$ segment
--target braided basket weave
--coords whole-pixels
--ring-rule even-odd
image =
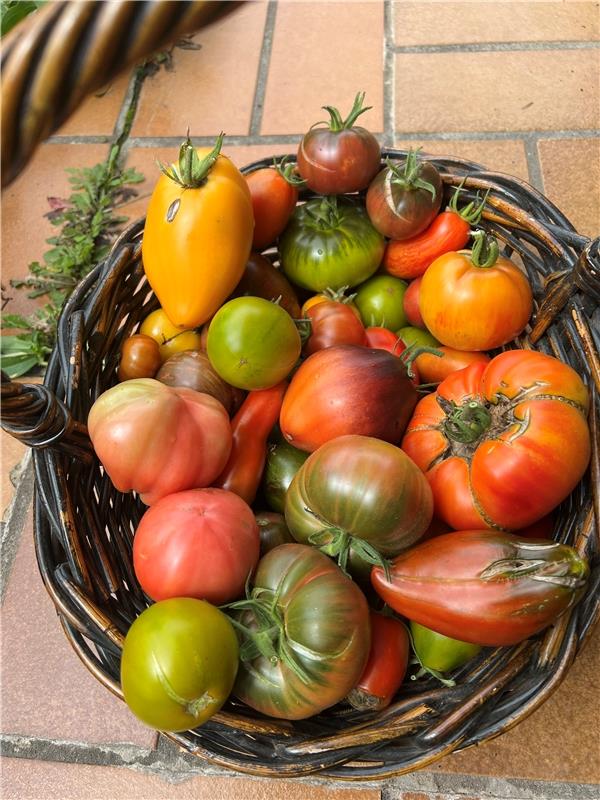
[[[168,736],[186,750],[221,766],[256,775],[288,777],[317,773],[332,778],[351,780],[379,779],[424,767],[451,752],[493,738],[528,716],[557,688],[600,614],[599,521],[599,450],[600,372],[598,330],[600,283],[598,244],[578,235],[566,218],[533,188],[516,178],[484,171],[483,167],[457,159],[430,157],[441,172],[447,193],[464,179],[465,197],[474,200],[476,192],[490,190],[481,226],[498,236],[506,254],[523,263],[532,284],[537,305],[532,325],[512,346],[542,350],[572,365],[591,388],[592,463],[584,479],[559,509],[554,536],[589,557],[593,572],[581,601],[544,633],[517,646],[484,650],[481,656],[456,672],[454,687],[442,686],[431,677],[404,684],[391,706],[378,713],[356,711],[340,704],[308,720],[293,723],[265,718],[232,698],[214,718],[196,730]],[[88,411],[99,394],[115,383],[120,346],[157,303],[144,277],[140,256],[143,219],[124,230],[108,257],[77,288],[65,306],[58,328],[58,343],[48,366],[44,387],[3,382],[2,426],[35,449],[35,545],[42,578],[57,610],[67,638],[84,664],[111,691],[120,697],[119,670],[122,641],[131,623],[147,604],[132,571],[132,537],[145,507],[133,496],[117,493],[93,454],[85,428]],[[384,151],[384,158],[403,159],[405,151]],[[245,172],[270,164],[268,159],[246,167]]]

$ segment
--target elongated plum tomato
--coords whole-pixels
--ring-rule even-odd
[[[304,361],[294,375],[283,402],[280,418],[280,428],[286,440],[296,448],[311,452],[329,440],[347,434],[370,436],[394,443],[399,442],[417,401],[416,390],[407,373],[407,368],[402,360],[383,350],[350,345],[339,345],[319,351]]]
[[[171,388],[154,379],[138,379],[123,382],[107,390],[93,404],[88,417],[88,431],[95,451],[117,490],[121,492],[137,491],[146,505],[151,505],[165,495],[191,488],[206,487],[217,477],[227,462],[232,444],[231,428],[227,412],[221,403],[213,397],[187,388]]]
[[[476,656],[481,651],[481,646],[461,641],[441,634],[411,620],[410,629],[414,650],[419,662],[424,670],[443,673],[458,668]]]
[[[214,313],[233,290],[241,277],[251,249],[254,221],[250,192],[243,176],[228,158],[219,153],[224,135],[220,134],[212,151],[207,148],[195,149],[189,138],[181,147],[178,166],[162,167],[163,174],[158,180],[149,203],[142,243],[142,257],[146,276],[167,315],[176,327],[193,328],[201,325]]]
[[[295,172],[295,164],[285,164],[285,158],[278,165],[258,169],[245,175],[251,195],[255,223],[252,248],[259,251],[274,243],[277,238],[283,231],[296,205],[298,198],[298,187],[305,182]]]
[[[439,172],[431,162],[418,160],[417,153],[411,150],[407,155],[405,162],[397,165],[388,160],[386,167],[381,170],[369,186],[366,199],[367,213],[376,229],[386,237],[399,240],[410,238],[418,234],[429,226],[439,211],[443,193],[443,185]]]
[[[426,329],[426,327],[421,314],[419,305],[420,289],[422,277],[418,277],[409,283],[403,298],[403,306],[408,325],[414,327],[421,329]]]
[[[398,613],[441,634],[465,642],[486,646],[501,646],[517,644],[547,627],[578,600],[582,593],[589,574],[588,564],[573,547],[550,541],[525,539],[503,532],[484,530],[466,530],[439,536],[417,545],[396,557],[392,563],[388,579],[381,567],[374,567],[371,574],[373,586],[381,598]]]
[[[318,127],[319,122],[312,126],[302,139],[297,154],[298,171],[310,189],[319,194],[330,195],[355,192],[366,188],[374,177],[380,165],[381,151],[376,138],[365,128],[353,125],[358,117],[371,107],[363,108],[364,94],[357,93],[350,115],[344,121],[336,108],[329,106],[322,107],[330,114],[330,120],[326,127]]]
[[[278,305],[259,297],[238,297],[224,304],[215,315],[210,324],[207,341],[207,354],[216,372],[227,382],[236,387],[248,390],[267,389],[281,382],[290,372],[299,358],[301,350],[301,339],[293,320],[286,311]]]
[[[537,351],[511,350],[502,353],[487,363],[475,363],[448,376],[434,393],[423,398],[417,406],[402,441],[402,448],[426,474],[433,491],[436,515],[456,530],[491,528],[517,530],[529,525],[550,512],[572,491],[585,472],[590,456],[590,435],[587,422],[589,400],[587,388],[575,371],[557,359]]]
[[[258,564],[250,596],[241,607],[230,612],[246,630],[242,635],[241,661],[233,693],[250,707],[270,716],[291,720],[310,717],[342,700],[359,679],[367,660],[370,646],[370,628],[368,607],[364,594],[339,568],[332,560],[314,548],[299,544],[282,544],[266,554]]]
[[[129,629],[124,642],[120,668],[121,684],[125,701],[131,711],[145,724],[162,731],[182,731],[194,728],[204,723],[219,710],[231,692],[238,668],[239,649],[236,634],[230,621],[223,612],[207,602],[191,598],[176,598],[155,603],[141,613]]]
[[[439,383],[451,374],[474,363],[488,363],[491,359],[486,353],[478,351],[473,352],[461,351],[442,345],[437,345],[435,349],[442,355],[425,352],[416,357],[415,364],[424,383]]]
[[[162,600],[174,597],[194,597],[218,605],[235,599],[243,594],[245,582],[259,560],[259,532],[253,512],[244,500],[231,492],[216,488],[204,488],[175,493],[162,498],[145,512],[135,533],[133,545],[133,563],[136,576],[143,590],[154,600]]]
[[[498,246],[494,238],[480,231],[474,234],[475,242],[473,250],[448,253],[441,256],[432,263],[423,276],[420,292],[419,305],[423,319],[429,331],[443,344],[458,350],[481,351],[496,348],[510,341],[523,331],[531,315],[533,302],[531,286],[525,274],[510,260],[498,255]]]

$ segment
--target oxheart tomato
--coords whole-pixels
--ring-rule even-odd
[[[517,644],[551,624],[581,596],[589,573],[587,562],[571,547],[550,541],[526,539],[522,541],[516,536],[502,532],[479,530],[455,532],[433,538],[397,556],[392,563],[389,578],[380,567],[373,567],[371,578],[374,588],[383,600],[398,613],[441,634],[465,642],[487,646],[501,646]]]
[[[531,287],[525,274],[511,260],[498,256],[498,244],[481,231],[474,235],[476,242],[472,251],[451,252],[441,256],[433,262],[423,275],[420,291],[419,306],[426,327],[441,343],[458,350],[481,351],[496,348],[510,341],[523,331],[531,315],[533,300]]]
[[[384,350],[348,345],[340,345],[318,351],[303,362],[293,377],[283,403],[280,418],[280,428],[285,439],[296,448],[311,452],[329,440],[347,434],[370,436],[394,443],[399,442],[417,401],[416,390],[407,373],[407,368],[403,361]]]
[[[252,246],[254,250],[261,250],[274,243],[285,227],[296,205],[298,198],[298,188],[304,181],[294,174],[295,164],[285,164],[285,158],[278,165],[258,169],[245,175],[250,192],[255,222]]]
[[[364,94],[357,93],[350,115],[344,121],[336,108],[329,106],[322,107],[330,114],[330,120],[326,128],[318,127],[319,123],[312,126],[302,139],[297,154],[298,170],[310,189],[319,194],[339,194],[359,191],[367,187],[379,168],[381,153],[379,143],[372,133],[362,127],[354,125],[359,116],[371,107],[363,108]]]
[[[281,267],[288,278],[295,284],[306,289],[319,292],[329,288],[333,290],[355,286],[370,277],[378,269],[384,249],[384,239],[375,229],[370,221],[364,208],[358,202],[342,197],[316,197],[296,208],[280,240]]]
[[[366,667],[358,683],[348,695],[348,702],[354,707],[360,710],[379,710],[388,706],[402,683],[407,670],[409,653],[409,638],[404,624],[395,617],[378,613],[370,610],[371,632],[371,650]]]
[[[304,352],[308,355],[331,346],[344,344],[353,345],[361,345],[365,343],[365,330],[363,324],[351,307],[347,304],[334,301],[325,300],[309,307],[305,315],[310,321],[311,333],[304,347]]]
[[[291,316],[278,305],[259,297],[237,297],[225,303],[214,316],[210,324],[207,340],[207,354],[215,370],[227,383],[239,388],[249,390],[267,389],[281,382],[290,372],[300,355],[302,341]]]
[[[189,139],[182,145],[178,165],[162,168],[163,174],[156,184],[148,207],[142,242],[142,258],[146,277],[173,325],[183,328],[194,328],[205,322],[225,300],[239,281],[251,249],[254,221],[250,192],[243,176],[228,158],[219,154],[224,135],[220,134],[212,151],[207,148],[195,149]]]
[[[586,419],[589,401],[587,389],[575,371],[555,358],[536,351],[511,350],[500,354],[488,363],[477,363],[453,373],[440,384],[436,392],[423,398],[416,407],[401,446],[426,474],[433,491],[436,515],[456,530],[474,528],[499,528],[517,530],[546,515],[570,493],[583,475],[590,457],[590,436]]]
[[[442,179],[437,169],[431,162],[418,160],[417,152],[410,150],[404,161],[397,164],[387,161],[387,166],[382,169],[369,186],[366,198],[366,206],[368,215],[376,229],[385,236],[397,240],[407,239],[418,234],[430,225],[438,212],[442,201],[443,189]]]
[[[194,597],[218,604],[233,600],[243,594],[244,584],[259,559],[259,532],[253,512],[247,504],[234,493],[220,489],[206,488],[175,493],[162,498],[145,512],[136,530],[133,545],[133,563],[136,576],[143,590],[154,600],[162,600],[174,597]]]
[[[394,556],[418,540],[429,526],[433,511],[433,502],[430,488],[423,474],[410,458],[396,446],[372,437],[349,435],[333,439],[311,454],[295,475],[286,494],[285,517],[289,530],[298,542],[318,546],[324,553],[336,557],[340,566],[354,574],[353,562],[359,572],[364,563],[382,563],[382,557]]]
[[[145,724],[162,731],[182,731],[194,728],[204,723],[219,710],[231,692],[237,671],[239,650],[236,634],[227,616],[209,603],[192,598],[176,598],[155,603],[141,613],[131,626],[125,638],[120,666],[121,684],[125,701],[132,712]]]
[[[267,553],[259,562],[249,599],[231,605],[229,612],[242,639],[240,666],[233,693],[249,706],[266,715],[292,720],[310,717],[342,700],[357,682],[367,661],[370,645],[369,609],[363,593],[330,559],[314,548],[299,544],[283,544]]]
[[[227,412],[221,403],[212,396],[186,388],[171,388],[154,379],[128,380],[107,390],[93,404],[88,417],[88,430],[94,449],[115,487],[121,492],[137,491],[145,504],[151,505],[165,495],[191,488],[200,488],[210,485],[226,464],[232,445],[231,426]]]

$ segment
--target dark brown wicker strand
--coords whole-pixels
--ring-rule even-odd
[[[359,712],[341,704],[309,720],[292,723],[264,718],[232,698],[218,715],[197,730],[167,736],[181,747],[213,763],[253,775],[290,777],[314,774],[350,781],[383,778],[421,768],[454,751],[495,737],[517,724],[553,694],[600,615],[600,586],[598,512],[600,371],[598,367],[597,298],[594,280],[598,273],[598,246],[579,236],[557,208],[527,184],[455,158],[434,158],[449,192],[464,179],[465,198],[474,199],[477,191],[491,190],[482,225],[500,238],[505,252],[524,264],[535,292],[535,318],[532,326],[514,344],[550,353],[573,365],[591,386],[593,453],[589,474],[558,510],[555,539],[573,544],[591,560],[592,573],[585,595],[551,628],[519,647],[484,649],[479,658],[454,673],[455,687],[440,686],[432,677],[406,683],[391,706],[380,713]],[[87,669],[119,698],[119,649],[129,624],[149,602],[136,583],[131,562],[132,535],[145,508],[136,496],[119,494],[90,455],[84,425],[93,399],[115,382],[120,345],[157,303],[145,281],[139,254],[143,219],[123,232],[105,263],[98,266],[71,296],[60,320],[57,345],[46,371],[45,390],[3,382],[3,392],[9,399],[2,410],[2,422],[19,431],[19,437],[33,447],[36,479],[35,543],[42,578],[58,612],[69,641]],[[570,287],[558,304],[553,298],[560,285]],[[386,151],[385,156],[398,160],[405,151]],[[271,163],[266,159],[248,167],[246,171]],[[45,449],[50,433],[54,438],[51,449]]]
[[[57,0],[47,4],[16,27],[2,42],[2,117],[1,168],[2,186],[8,185],[21,171],[40,142],[54,132],[70,115],[87,95],[105,85],[127,67],[135,64],[186,34],[196,31],[235,10],[239,3],[220,0],[187,0],[183,2],[160,0],[137,2],[130,0],[79,2],[75,0]]]

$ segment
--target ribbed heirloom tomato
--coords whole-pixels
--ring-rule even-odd
[[[488,363],[476,363],[447,377],[433,394],[426,396],[418,403],[402,442],[402,448],[426,474],[433,491],[436,515],[455,529],[498,528],[517,530],[546,515],[572,491],[584,473],[590,457],[590,437],[586,419],[589,401],[587,389],[575,371],[557,359],[536,351],[511,350],[500,354]]]

